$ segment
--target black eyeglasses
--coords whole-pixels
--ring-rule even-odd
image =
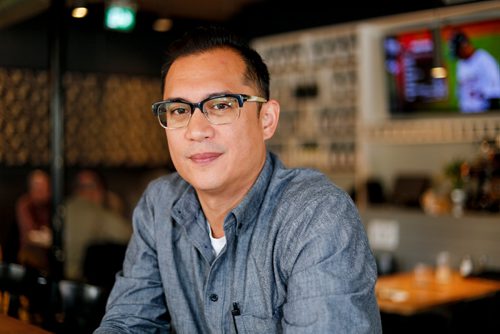
[[[226,94],[210,97],[198,103],[191,103],[180,99],[168,100],[157,102],[152,105],[153,114],[158,118],[161,126],[167,129],[175,129],[187,126],[196,108],[199,108],[210,123],[217,125],[227,124],[231,123],[239,117],[241,108],[245,102],[257,102],[264,103],[268,101],[261,97],[253,96],[242,94]]]

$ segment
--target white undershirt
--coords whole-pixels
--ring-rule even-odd
[[[225,234],[223,237],[219,238],[214,238],[212,234],[211,228],[209,223],[207,221],[209,233],[211,244],[215,252],[215,253],[217,257],[226,244],[226,239]]]

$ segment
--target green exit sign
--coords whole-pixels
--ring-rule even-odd
[[[115,2],[110,2],[107,7],[105,13],[105,25],[108,29],[124,31],[129,31],[133,29],[135,25],[135,20],[136,12],[135,7],[132,3],[121,1]]]

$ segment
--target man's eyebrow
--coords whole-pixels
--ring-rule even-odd
[[[229,91],[222,91],[220,92],[215,92],[210,94],[205,98],[210,98],[210,97],[223,95],[228,94],[235,94]]]
[[[224,95],[229,94],[235,94],[230,91],[225,90],[227,91],[223,91],[215,92],[211,93],[203,97],[200,101],[209,98],[216,96]],[[185,98],[181,97],[170,97],[166,99],[163,100],[166,101],[182,101],[189,102],[193,103],[191,101]],[[199,101],[195,101],[198,102],[200,102]]]

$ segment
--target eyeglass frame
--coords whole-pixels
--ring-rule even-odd
[[[156,116],[161,126],[166,129],[178,129],[183,128],[188,126],[191,119],[197,107],[209,122],[214,125],[218,125],[229,124],[238,119],[242,108],[245,102],[254,102],[265,103],[269,101],[262,97],[244,94],[235,94],[231,93],[229,94],[222,94],[209,97],[201,101],[196,103],[192,103],[182,99],[169,99],[156,102],[152,104],[152,111],[154,116]],[[228,123],[214,123],[209,117],[207,112],[202,109],[205,103],[211,100],[219,98],[229,97],[235,98],[238,102],[238,113],[235,119]],[[173,128],[163,125],[159,118],[159,107],[165,103],[183,103],[191,107],[190,115],[186,125],[178,127]]]

